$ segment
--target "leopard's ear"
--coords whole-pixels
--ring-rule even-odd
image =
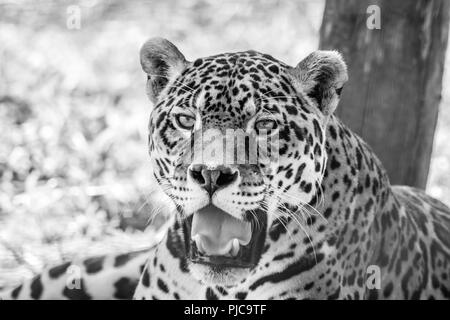
[[[142,68],[146,72],[148,80],[147,83],[147,93],[151,101],[155,103],[162,90],[182,72],[188,63],[183,55],[174,44],[167,40],[162,38],[152,38],[145,42],[140,51],[140,60]]]
[[[316,104],[323,114],[327,116],[334,112],[339,101],[342,88],[348,79],[347,68],[342,56],[336,51],[315,51],[309,55],[303,60],[292,70],[292,74],[296,83],[304,93],[306,93],[311,99]]]

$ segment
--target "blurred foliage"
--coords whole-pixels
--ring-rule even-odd
[[[447,50],[442,89],[442,99],[435,134],[433,150],[427,186],[427,192],[431,195],[439,199],[450,206],[450,47]]]
[[[0,0],[0,126],[2,133],[0,148],[0,287],[13,284],[40,271],[47,264],[84,256],[138,248],[151,244],[164,217],[158,218],[145,230],[147,223],[168,201],[154,187],[147,152],[147,121],[151,106],[146,97],[144,88],[145,78],[140,68],[138,54],[141,44],[149,37],[162,36],[174,42],[188,59],[229,51],[253,49],[270,54],[293,66],[316,48],[324,1],[234,0],[219,1],[207,0],[178,0],[40,1]],[[448,147],[450,113],[446,107],[440,120],[430,184],[431,192],[450,203],[450,151]],[[67,29],[68,7],[78,5],[81,11],[81,29]],[[447,105],[450,97],[444,93]]]

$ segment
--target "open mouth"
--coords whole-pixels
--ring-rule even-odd
[[[191,262],[209,265],[218,268],[251,268],[257,265],[261,255],[264,244],[267,221],[265,214],[261,210],[257,210],[252,214],[248,214],[245,221],[237,219],[213,205],[209,205],[187,218],[184,222],[188,232],[185,236],[188,257]]]

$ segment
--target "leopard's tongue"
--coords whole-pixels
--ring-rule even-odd
[[[252,233],[251,224],[237,219],[227,213],[212,205],[210,205],[193,214],[191,234],[192,239],[196,242],[197,247],[199,251],[207,255],[236,255],[239,248],[237,241],[239,242],[239,245],[246,245],[250,242]]]

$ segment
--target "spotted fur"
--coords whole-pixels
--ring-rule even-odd
[[[334,52],[316,51],[293,68],[267,55],[252,51],[222,54],[188,62],[175,46],[166,40],[153,38],[145,44],[141,52],[141,63],[148,77],[147,92],[154,104],[149,127],[149,149],[157,180],[176,205],[175,219],[162,242],[150,250],[129,256],[94,258],[83,262],[82,289],[69,291],[66,287],[69,263],[53,268],[9,293],[12,298],[64,298],[73,299],[106,298],[169,299],[450,299],[450,209],[416,188],[392,186],[379,160],[365,143],[333,115],[343,86],[347,79],[346,67],[339,54]],[[255,267],[245,271],[218,272],[210,267],[196,265],[189,261],[185,242],[186,230],[182,222],[209,201],[208,194],[192,182],[187,173],[190,164],[180,160],[186,157],[185,145],[195,130],[186,130],[177,125],[176,114],[190,112],[202,130],[251,129],[259,117],[269,116],[276,121],[279,138],[279,160],[267,164],[239,165],[239,179],[231,186],[217,191],[213,198],[214,204],[239,219],[248,219],[249,212],[256,212],[266,225],[263,253]],[[379,283],[371,277],[379,271]]]

